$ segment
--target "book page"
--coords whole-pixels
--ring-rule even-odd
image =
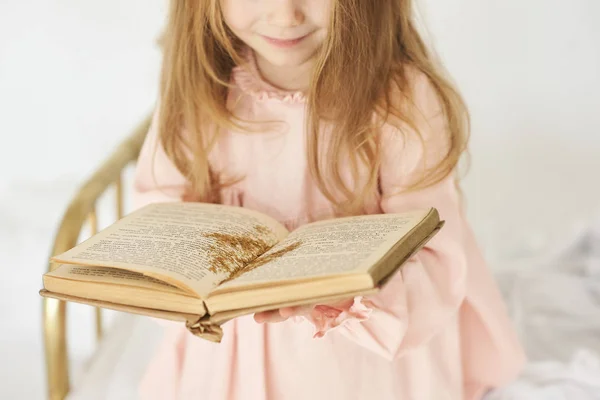
[[[287,234],[283,226],[263,215],[243,208],[201,203],[160,203],[147,206],[129,215],[72,249],[52,259],[61,263],[121,268],[143,273],[204,297],[211,289],[273,246]]]
[[[339,274],[365,272],[375,263],[396,243],[427,216],[427,211],[417,211],[412,213],[373,215],[336,219],[309,224],[293,232],[283,241],[241,271],[231,280],[222,284],[218,290],[256,283],[280,280],[300,279]]]
[[[164,292],[168,292],[186,295],[181,289],[162,281],[146,276],[141,273],[120,269],[105,267],[95,267],[63,264],[51,272],[44,275],[65,279],[90,282],[98,282],[119,285],[129,285]]]

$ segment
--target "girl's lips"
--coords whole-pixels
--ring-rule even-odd
[[[306,35],[301,37],[293,39],[281,39],[264,36],[263,37],[267,42],[277,47],[282,48],[290,48],[295,46],[302,42],[308,35]]]

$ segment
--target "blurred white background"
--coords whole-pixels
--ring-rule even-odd
[[[152,107],[156,97],[160,58],[155,42],[164,21],[167,0],[92,1],[58,0],[1,0],[0,5],[0,251],[3,260],[0,266],[0,399],[41,399],[45,389],[41,335],[41,299],[37,296],[56,225],[74,189]],[[600,2],[596,0],[423,0],[420,7],[435,45],[469,103],[473,120],[471,150],[473,163],[464,184],[469,215],[491,264],[509,254],[551,248],[600,212],[600,24]],[[92,315],[85,308],[71,307],[71,347],[82,353],[93,340]]]

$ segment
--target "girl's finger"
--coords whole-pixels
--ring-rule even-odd
[[[254,318],[256,322],[261,323],[270,323],[281,322],[287,319],[287,317],[283,317],[280,313],[279,310],[273,310],[271,311],[267,311],[255,314]]]
[[[280,315],[284,317],[289,318],[293,316],[300,316],[310,312],[311,309],[312,311],[312,307],[302,306],[298,306],[296,307],[284,307],[279,310]]]

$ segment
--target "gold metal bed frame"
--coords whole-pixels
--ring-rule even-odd
[[[123,217],[122,179],[123,170],[131,163],[136,161],[150,124],[151,117],[147,116],[134,130],[127,139],[120,144],[113,153],[91,176],[80,188],[71,201],[63,217],[55,237],[52,252],[52,256],[61,253],[75,246],[81,234],[82,229],[87,220],[91,234],[95,234],[97,230],[96,202],[110,188],[114,186],[116,190],[116,218]],[[53,400],[62,400],[69,394],[69,374],[66,329],[66,323],[67,315],[65,302],[53,299],[43,298],[43,323],[48,399]],[[98,341],[102,335],[102,317],[100,308],[96,308],[96,333]],[[57,266],[50,262],[49,271]]]

